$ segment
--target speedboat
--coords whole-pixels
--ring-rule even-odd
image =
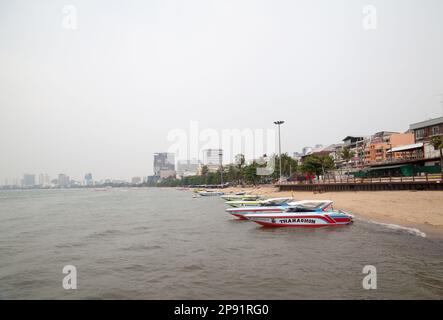
[[[253,201],[257,200],[261,198],[261,196],[257,195],[249,195],[242,193],[244,194],[232,194],[222,195],[221,198],[227,201]]]
[[[230,206],[236,208],[243,207],[254,207],[269,206],[275,203],[280,203],[287,202],[287,203],[295,201],[291,196],[291,198],[287,197],[282,198],[261,199],[253,200],[246,200],[228,201],[224,203]]]
[[[246,206],[231,208],[225,210],[232,215],[244,220],[247,218],[243,217],[247,214],[270,213],[274,213],[281,212],[285,209],[291,204],[295,203],[293,198],[271,198],[271,199],[260,201],[260,206]]]
[[[217,191],[205,190],[207,191],[200,191],[199,190],[198,195],[203,196],[220,196],[224,194],[223,192]]]
[[[293,205],[289,206],[281,212],[277,213],[258,213],[247,214],[243,217],[266,227],[318,227],[330,226],[347,225],[353,222],[353,216],[341,210],[333,210],[332,206],[333,202],[329,200],[325,200],[323,201],[304,201],[304,203],[296,203]]]

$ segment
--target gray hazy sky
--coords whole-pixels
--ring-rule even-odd
[[[226,0],[64,1],[0,0],[0,179],[19,177],[24,173],[48,173],[52,176],[62,172],[80,180],[86,172],[93,172],[94,178],[144,176],[152,173],[152,153],[168,149],[167,133],[174,128],[187,129],[191,120],[198,121],[201,128],[227,129],[234,128],[272,128],[272,120],[286,119],[283,129],[283,151],[294,152],[307,145],[335,143],[348,134],[370,134],[382,130],[405,131],[411,123],[442,115],[439,94],[443,92],[443,0],[390,0],[386,1],[330,0],[299,1],[291,0]],[[377,29],[368,31],[362,28],[362,9],[367,3],[377,7]],[[67,30],[62,27],[64,5],[74,5],[77,10],[77,30]]]

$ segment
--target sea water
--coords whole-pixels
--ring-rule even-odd
[[[225,203],[218,197],[192,198],[192,192],[157,188],[116,188],[103,191],[88,189],[54,190],[21,190],[0,192],[0,299],[333,299],[427,299],[443,299],[443,240],[424,236],[422,233],[357,219],[354,224],[342,227],[329,227],[317,229],[289,228],[264,228],[252,222],[237,220],[225,212]],[[77,289],[67,290],[63,286],[63,268],[70,265],[76,268]],[[375,266],[377,289],[365,289],[363,268]]]

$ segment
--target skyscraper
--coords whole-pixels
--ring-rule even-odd
[[[24,174],[23,179],[23,187],[31,187],[35,186],[35,175],[33,174]]]
[[[69,184],[69,177],[67,175],[63,174],[59,174],[58,177],[57,182],[58,186],[63,187],[67,187]]]
[[[41,173],[40,175],[39,173],[38,180],[38,185],[43,186],[45,183],[45,177],[43,173]]]
[[[221,149],[207,149],[203,150],[203,164],[208,167],[209,170],[213,172],[217,171],[221,166],[222,165],[223,155],[223,150]]]
[[[91,173],[86,173],[84,177],[84,181],[86,186],[90,186],[93,185],[93,178]]]
[[[203,161],[204,165],[216,165],[220,166],[222,164],[223,150],[221,149],[206,149],[204,150],[203,151]]]
[[[172,153],[167,153],[163,152],[165,153],[155,153],[154,156],[154,176],[155,176],[157,180],[162,178],[166,178],[171,176],[175,176],[175,155]]]

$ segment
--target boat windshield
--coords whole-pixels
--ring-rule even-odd
[[[324,205],[324,203],[316,203],[314,204],[308,204],[298,205],[294,207],[288,208],[287,212],[308,212],[317,211],[321,209]]]
[[[283,204],[289,201],[288,199],[277,199],[279,200],[274,200],[268,201],[264,203],[263,202],[263,206],[278,206]]]

